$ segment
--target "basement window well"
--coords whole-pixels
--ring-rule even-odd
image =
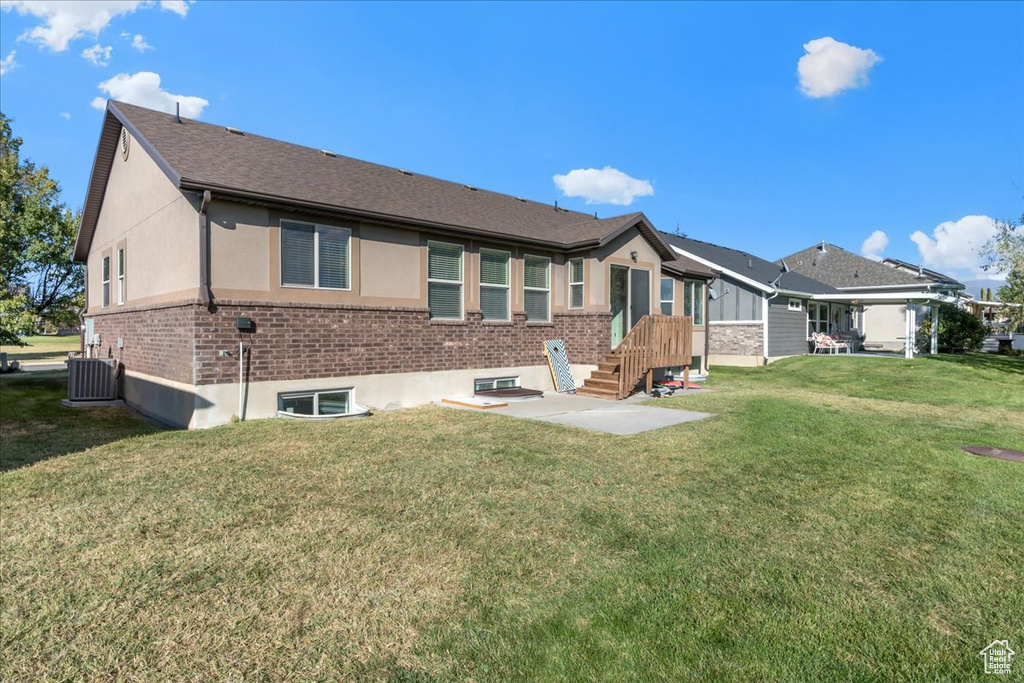
[[[504,378],[478,379],[474,381],[474,392],[477,392],[496,389],[500,389],[515,388],[520,386],[520,381],[519,377],[506,377]]]
[[[278,415],[283,417],[325,419],[366,415],[369,410],[354,403],[354,391],[349,388],[339,390],[332,390],[283,393],[278,395]]]

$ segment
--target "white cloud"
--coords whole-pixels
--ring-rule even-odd
[[[198,118],[209,103],[205,98],[172,94],[161,88],[161,78],[158,73],[144,71],[133,74],[121,73],[101,83],[97,87],[106,93],[109,98],[168,113],[174,113],[176,103],[180,103],[182,116],[190,118]],[[102,110],[106,107],[106,98],[96,97],[91,103],[93,107]]]
[[[140,34],[136,34],[132,40],[132,47],[140,52],[144,52],[148,50],[156,49],[146,42],[145,38]]]
[[[909,238],[917,245],[923,265],[940,271],[945,269],[976,277],[999,277],[982,269],[983,262],[979,250],[996,232],[996,222],[990,217],[982,215],[964,216],[956,221],[949,221],[939,224],[930,236],[921,231],[915,231]]]
[[[173,12],[185,18],[189,10],[190,6],[194,1],[180,0],[161,0],[160,5],[161,9]]]
[[[575,169],[566,174],[553,176],[554,183],[565,196],[585,198],[587,204],[604,203],[619,205],[630,205],[636,197],[649,196],[655,193],[650,181],[635,178],[607,165],[604,169]]]
[[[30,15],[42,20],[41,24],[22,33],[18,39],[39,43],[56,52],[65,51],[71,42],[87,34],[97,36],[117,16],[131,13],[141,8],[153,7],[155,3],[151,0],[0,0],[3,11],[15,11],[20,15]],[[192,3],[185,0],[162,0],[159,5],[161,10],[170,11],[182,17],[186,16]]]
[[[885,232],[876,229],[862,244],[861,249],[861,255],[880,262],[882,253],[889,244],[889,239]]]
[[[18,38],[45,45],[57,53],[66,50],[70,42],[88,33],[97,36],[110,22],[116,16],[133,12],[142,4],[139,0],[84,0],[77,2],[71,2],[56,0],[3,0],[3,11],[15,11],[21,15],[31,15],[43,20],[44,23],[26,31]]]
[[[823,37],[811,41],[803,45],[806,54],[799,59],[798,72],[802,92],[807,96],[813,98],[832,97],[848,89],[864,87],[868,84],[868,71],[883,59],[871,49],[862,49],[837,41],[830,37]]]
[[[68,112],[60,112],[59,117],[65,120],[70,120],[72,115]]]
[[[9,54],[0,61],[0,76],[1,76],[9,72],[18,66],[17,62],[15,60],[16,51],[12,50]]]
[[[104,47],[97,43],[94,47],[84,49],[81,56],[94,65],[101,66],[108,66],[111,56],[112,46],[108,46]]]

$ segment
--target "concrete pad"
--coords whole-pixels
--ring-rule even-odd
[[[635,400],[645,400],[644,396],[628,401],[612,401],[590,397],[564,394],[545,394],[544,399],[519,403],[510,403],[507,407],[488,410],[488,414],[492,414],[536,420],[618,435],[629,435],[698,420],[712,416],[707,413],[637,405]]]

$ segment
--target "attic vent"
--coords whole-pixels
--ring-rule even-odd
[[[412,176],[413,174],[412,172],[405,169],[398,169],[401,174],[408,176]]]
[[[514,197],[515,200],[525,203],[527,200],[523,198],[519,197]]]
[[[244,136],[245,134],[244,132],[239,129],[232,127],[229,126],[224,128],[226,131],[232,134]]]
[[[479,189],[475,187],[468,185],[464,185],[464,189],[465,188],[472,191],[476,191]]]
[[[129,154],[130,142],[130,137],[126,129],[123,126],[122,129],[120,139],[120,148],[123,160],[127,160]]]
[[[325,149],[321,149],[319,153],[326,157],[336,158],[337,154]]]

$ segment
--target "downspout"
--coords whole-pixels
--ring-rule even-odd
[[[201,302],[208,310],[211,306],[212,297],[209,280],[210,263],[209,244],[209,225],[207,211],[212,198],[210,190],[204,190],[199,211],[199,221],[200,243],[199,249],[200,267],[200,283],[199,294]]]

